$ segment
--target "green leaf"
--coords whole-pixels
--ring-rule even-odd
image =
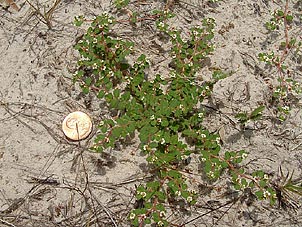
[[[252,112],[250,116],[251,119],[254,120],[260,116],[261,116],[262,112],[265,108],[265,106],[261,106],[252,111]]]
[[[233,162],[238,164],[242,162],[243,159],[241,157],[239,158],[234,159],[234,161]]]
[[[231,156],[230,152],[225,152],[225,159],[228,160],[232,157]]]
[[[178,188],[174,182],[174,180],[173,182],[172,180],[167,183],[167,184],[170,189],[171,189],[172,193],[176,193],[174,192],[178,191]]]
[[[224,71],[219,70],[215,70],[212,75],[213,79],[216,81],[222,80],[223,79],[227,77],[228,77],[227,73],[222,72]]]
[[[282,17],[284,16],[284,12],[282,10],[278,10],[277,12],[277,16]]]
[[[287,14],[286,19],[288,22],[292,22],[293,20],[293,16],[292,15],[288,15]]]
[[[247,113],[239,113],[235,115],[235,119],[236,117],[239,121],[239,122],[243,124],[247,122],[248,120],[248,118]]]
[[[130,98],[130,93],[131,92],[128,91],[124,92],[121,96],[121,100],[124,101],[128,101]]]
[[[153,182],[149,182],[145,185],[149,188],[152,188],[153,190],[157,190],[160,185],[161,184],[157,181],[151,181]]]
[[[80,15],[82,16],[79,16],[75,17],[75,18],[74,22],[75,26],[81,26],[83,23],[85,18],[83,17],[85,16]]]
[[[156,192],[156,194],[159,200],[164,201],[165,201],[166,197],[165,193],[161,191],[157,191],[159,192]]]
[[[85,82],[86,86],[90,86],[92,81],[92,78],[91,77],[87,77],[85,80]]]
[[[151,219],[150,218],[146,218],[144,221],[145,224],[151,224]]]
[[[107,94],[105,97],[107,102],[109,102],[110,103],[113,99],[113,95],[111,94]]]
[[[181,178],[181,173],[175,170],[171,170],[169,171],[168,172],[168,176],[175,178]]]
[[[263,199],[263,191],[259,190],[260,191],[256,191],[255,194],[258,199],[261,200]]]
[[[113,92],[113,96],[116,98],[119,98],[120,94],[120,90],[119,89],[115,89]]]
[[[156,209],[160,211],[165,211],[165,208],[163,204],[159,203],[157,204],[156,205]]]
[[[239,191],[241,188],[241,186],[237,183],[236,183],[233,185],[234,189]]]
[[[120,137],[122,129],[123,128],[117,127],[116,127],[112,129],[111,134],[115,139]]]
[[[243,178],[241,180],[241,184],[244,189],[248,184],[247,180]]]
[[[206,173],[209,173],[210,172],[212,167],[212,163],[207,159],[205,162],[205,164],[204,168]]]
[[[158,143],[154,141],[150,143],[150,148],[157,148],[158,147]]]
[[[165,120],[164,119],[161,123],[161,126],[166,127],[169,125],[169,121]]]
[[[249,187],[252,188],[253,188],[255,184],[252,180],[250,183],[249,181]]]
[[[126,130],[129,134],[135,131],[136,127],[136,122],[130,122],[127,128],[126,129]]]
[[[146,202],[144,205],[146,209],[151,209],[152,208],[152,204],[150,202]],[[149,195],[145,196],[148,197],[148,196]]]
[[[158,212],[154,212],[152,213],[152,217],[154,221],[155,222],[159,222],[160,221],[160,217]]]
[[[83,88],[82,86],[82,91],[84,94],[88,94],[90,89],[88,88],[90,87],[85,86]]]
[[[100,99],[101,99],[105,96],[105,92],[102,90],[101,89],[98,93],[97,97]]]
[[[135,226],[139,226],[139,222],[137,217],[132,221],[132,225]]]
[[[262,178],[263,178],[265,173],[264,172],[263,170],[259,170],[254,172],[253,171],[252,176],[256,176]]]
[[[260,187],[262,187],[262,188],[266,187],[267,183],[266,185],[266,181],[262,180],[260,180],[259,183]]]

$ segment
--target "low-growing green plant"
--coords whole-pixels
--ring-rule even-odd
[[[115,0],[114,2],[115,6],[117,9],[121,9],[125,7],[129,4],[130,0]]]
[[[286,175],[283,172],[282,168],[280,165],[279,172],[279,176],[277,180],[272,183],[272,184],[274,188],[275,189],[279,207],[286,209],[289,208],[296,209],[300,208],[296,201],[295,196],[296,195],[302,196],[302,183],[301,179],[294,180],[293,177],[294,170],[290,175],[288,171]]]
[[[227,75],[219,71],[215,71],[211,80],[206,81],[198,76],[202,66],[199,62],[214,51],[213,39],[214,35],[215,20],[211,18],[203,19],[200,26],[192,27],[186,37],[181,31],[169,26],[168,20],[173,18],[173,14],[167,11],[154,11],[155,25],[158,31],[169,38],[171,46],[170,54],[172,63],[166,75],[147,75],[146,68],[151,67],[147,57],[143,53],[131,64],[129,59],[135,48],[135,44],[111,35],[110,29],[118,21],[107,14],[103,14],[95,18],[85,34],[75,47],[79,52],[82,58],[78,61],[79,69],[74,75],[74,79],[80,83],[84,93],[95,92],[99,100],[105,100],[113,114],[111,118],[103,120],[98,127],[99,131],[93,147],[94,151],[101,152],[105,149],[115,147],[117,142],[125,140],[136,134],[139,139],[139,149],[144,152],[153,178],[144,184],[138,186],[136,190],[136,199],[141,204],[130,212],[128,218],[134,226],[141,226],[156,223],[157,226],[166,226],[170,224],[167,218],[168,204],[177,201],[181,201],[188,206],[195,204],[199,196],[194,189],[194,185],[190,185],[183,170],[186,165],[191,165],[189,161],[191,157],[198,156],[206,177],[211,181],[216,181],[223,175],[229,178],[233,185],[234,189],[242,192],[249,187],[259,200],[268,199],[272,205],[276,200],[276,191],[270,183],[269,177],[264,171],[260,170],[249,173],[239,164],[247,157],[246,151],[221,151],[219,135],[210,132],[202,125],[206,113],[200,110],[199,104],[211,94],[214,84]],[[264,107],[260,106],[250,114],[238,116],[242,124],[250,120],[255,120],[260,117]],[[78,17],[75,21],[76,25],[80,25],[85,21],[85,17]]]
[[[284,36],[285,40],[280,43],[279,49],[271,51],[270,53],[259,53],[258,57],[260,61],[264,62],[268,65],[277,68],[278,76],[278,86],[275,86],[272,101],[277,111],[277,115],[280,120],[284,121],[289,113],[292,107],[295,103],[293,101],[297,95],[301,94],[302,88],[300,82],[294,79],[294,76],[290,75],[296,72],[290,72],[286,60],[288,58],[295,58],[301,55],[300,51],[302,43],[297,37],[290,37],[290,31],[294,22],[295,17],[293,13],[289,10],[289,0],[286,0],[285,3],[284,9],[275,10],[272,14],[272,18],[265,25],[269,32],[275,32],[284,31]],[[296,16],[298,20],[302,19],[298,16]]]
[[[244,112],[239,113],[234,116],[238,119],[238,120],[243,126],[244,127],[246,123],[248,123],[250,121],[254,121],[258,120],[262,117],[262,113],[265,108],[265,106],[259,106],[250,113]]]

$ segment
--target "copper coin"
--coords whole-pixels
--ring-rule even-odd
[[[66,116],[62,124],[62,128],[64,133],[69,139],[74,140],[81,140],[86,138],[90,133],[92,129],[92,122],[89,116],[85,113],[78,111],[70,113]]]

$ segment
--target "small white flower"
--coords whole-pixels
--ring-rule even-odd
[[[204,134],[199,135],[202,137],[200,138],[206,138],[206,135]]]
[[[158,160],[159,159],[155,156],[151,158],[153,159],[151,161],[152,163]]]
[[[221,139],[219,138],[221,137],[218,137],[215,139],[217,144],[219,144]]]
[[[93,69],[97,69],[98,67],[97,63],[94,63],[92,66]]]
[[[159,22],[158,27],[160,28],[164,28],[165,24],[163,22]]]
[[[162,119],[161,118],[157,118],[157,122],[160,123],[162,122]]]
[[[199,32],[195,30],[193,30],[193,34],[194,36],[198,36],[199,34]]]
[[[165,211],[160,211],[160,215],[159,213],[160,217],[165,217],[166,214]]]
[[[246,157],[249,156],[245,153],[242,154],[242,159],[248,158]]]
[[[148,145],[144,145],[143,148],[144,151],[146,151],[148,147]]]
[[[94,38],[93,41],[93,43],[97,43],[98,39],[97,41],[97,38]]]
[[[154,120],[155,118],[155,116],[153,114],[150,118],[150,120]]]
[[[175,78],[176,76],[175,72],[171,72],[170,75],[171,78]],[[176,56],[175,55],[175,57],[176,57]]]
[[[268,180],[269,178],[267,174],[264,174],[263,179]]]
[[[215,19],[214,18],[210,18],[206,20],[213,22],[211,23],[215,23]],[[216,0],[218,1],[220,0]]]
[[[171,37],[174,39],[176,39],[177,35],[176,34],[172,34]]]
[[[182,104],[181,103],[179,106],[179,107],[182,111],[184,106]]]
[[[268,191],[266,191],[263,193],[263,197],[266,198],[270,196],[272,194]]]
[[[108,19],[108,23],[112,24],[111,23],[113,22],[112,19]]]
[[[194,199],[190,196],[188,197],[187,198],[187,202],[189,202],[189,203]]]
[[[104,125],[104,121],[101,121],[99,124],[99,126],[103,126]]]
[[[164,223],[162,221],[158,221],[157,225],[160,226],[164,226]]]
[[[132,221],[134,219],[136,215],[133,213],[131,213],[129,217]]]
[[[165,144],[165,139],[163,138],[162,137],[161,142],[162,145]]]
[[[198,117],[201,118],[205,115],[202,113],[198,113]]]
[[[192,189],[189,191],[193,194],[197,194],[196,190]]]
[[[143,198],[147,197],[146,196],[146,192],[140,192],[140,194],[142,197]]]
[[[264,56],[263,59],[265,62],[269,62],[270,60],[268,56]]]
[[[213,171],[209,171],[207,174],[209,178],[214,178],[215,176]]]
[[[151,63],[149,59],[146,59],[145,61],[147,65],[150,65]]]
[[[180,191],[176,191],[175,194],[177,196],[181,196],[181,192]]]
[[[201,161],[204,162],[207,160],[207,159],[203,157],[202,159],[201,157]]]
[[[114,76],[114,72],[110,70],[108,74],[112,77]]]
[[[285,106],[281,108],[284,110],[285,111],[289,111],[289,106]]]

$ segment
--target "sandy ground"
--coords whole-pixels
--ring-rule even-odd
[[[0,174],[0,226],[130,226],[127,217],[135,202],[134,198],[135,186],[143,182],[148,176],[144,159],[136,149],[135,143],[117,150],[109,150],[102,154],[91,153],[87,149],[92,145],[96,128],[89,138],[78,143],[68,141],[61,130],[61,122],[70,111],[81,110],[92,116],[95,125],[109,113],[93,96],[83,96],[78,86],[72,84],[72,74],[76,69],[77,53],[73,48],[77,38],[85,32],[84,28],[73,27],[73,16],[83,15],[91,17],[105,11],[115,13],[109,1],[62,1],[53,12],[52,29],[49,29],[31,6],[23,0],[15,1],[21,10],[17,11],[12,7],[6,7],[5,2],[1,0],[0,17]],[[295,177],[301,177],[302,165],[301,139],[302,123],[300,109],[294,108],[289,119],[281,124],[273,123],[270,108],[265,111],[263,120],[255,124],[250,124],[244,132],[238,130],[239,125],[232,125],[231,120],[236,122],[235,115],[241,111],[249,111],[260,105],[269,106],[271,92],[265,81],[274,81],[276,72],[261,65],[257,58],[258,53],[272,49],[281,40],[268,35],[263,23],[269,20],[271,11],[279,7],[278,2],[259,0],[235,0],[223,1],[217,4],[207,4],[207,1],[183,0],[172,8],[177,15],[175,25],[184,29],[190,24],[197,24],[204,16],[216,18],[215,40],[217,49],[204,70],[205,75],[210,71],[206,68],[216,67],[231,72],[231,76],[216,84],[211,102],[220,112],[212,112],[206,123],[211,131],[219,130],[223,143],[223,149],[236,150],[244,149],[250,153],[248,170],[263,169],[277,179],[279,165],[291,171],[295,170]],[[171,218],[176,223],[181,224],[199,217],[185,226],[302,226],[301,208],[284,210],[263,202],[250,202],[242,201],[235,204],[222,206],[225,201],[218,192],[201,196],[198,206],[191,208],[190,212],[177,210]],[[125,26],[120,29],[122,37],[127,37],[138,43],[138,51],[145,51],[150,57],[156,71],[164,72],[167,65],[166,56],[157,52],[158,38],[146,24],[142,24],[135,30]],[[166,5],[163,1],[144,1],[134,6],[139,10],[146,11]],[[51,8],[52,1],[31,1],[34,6],[47,10]],[[299,37],[301,33],[298,23],[295,35]],[[292,10],[301,11],[298,4]],[[296,72],[297,79],[301,79],[301,74]],[[293,63],[292,70],[296,69],[298,65]],[[297,206],[302,199],[296,198]]]

